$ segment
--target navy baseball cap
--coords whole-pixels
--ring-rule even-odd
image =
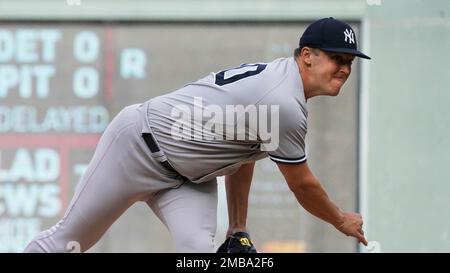
[[[367,59],[371,59],[370,57],[357,50],[356,36],[354,30],[347,24],[332,17],[324,18],[314,22],[310,25],[307,28],[300,39],[299,44],[300,48],[307,46],[312,48],[316,48],[330,52],[345,53],[352,54],[359,57]]]

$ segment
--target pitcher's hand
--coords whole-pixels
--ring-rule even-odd
[[[357,238],[359,242],[363,243],[366,247],[368,243],[364,236],[364,231],[362,230],[363,222],[362,217],[359,213],[344,212],[343,217],[339,223],[335,225],[336,229],[337,229],[343,233],[348,236],[351,236]]]

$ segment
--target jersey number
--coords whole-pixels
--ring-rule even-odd
[[[220,72],[216,74],[215,80],[215,84],[222,86],[231,83],[235,82],[244,78],[259,74],[260,73],[266,68],[267,64],[244,64],[239,67],[221,71]],[[236,74],[228,78],[225,78],[225,73],[232,70],[238,70],[236,69],[243,70],[243,72],[238,74]]]

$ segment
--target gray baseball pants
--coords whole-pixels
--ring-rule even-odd
[[[25,252],[67,252],[72,249],[74,243],[78,245],[82,253],[92,247],[115,221],[134,203],[140,201],[146,202],[153,211],[169,230],[178,252],[214,252],[214,238],[216,230],[217,188],[216,180],[198,184],[188,182],[184,183],[154,159],[141,134],[151,132],[147,119],[144,105],[137,104],[126,107],[114,118],[101,137],[89,166],[79,182],[74,195],[62,219],[54,226],[38,234],[30,244],[25,248]]]

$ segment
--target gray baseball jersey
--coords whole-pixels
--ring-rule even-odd
[[[302,84],[297,66],[293,58],[279,59],[267,64],[249,64],[211,74],[172,93],[149,100],[145,103],[124,108],[112,121],[101,137],[92,160],[77,186],[75,193],[63,218],[52,227],[38,234],[26,248],[24,252],[64,252],[72,250],[85,251],[94,245],[119,216],[137,201],[144,201],[167,227],[179,252],[214,252],[214,236],[216,231],[217,193],[216,176],[230,174],[244,163],[270,156],[275,162],[296,163],[306,161],[304,139],[306,132],[306,107]],[[254,106],[258,117],[256,124],[244,111],[231,114],[226,110],[228,106],[240,105],[250,112]],[[177,171],[195,183],[187,183],[162,165],[160,157],[166,158]],[[153,152],[142,133],[152,133],[161,151]],[[267,138],[264,129],[264,116],[271,121],[271,138]],[[279,114],[272,117],[272,111],[258,111],[265,107],[278,106]],[[209,119],[204,120],[205,116],[214,118],[214,123]]]
[[[306,102],[298,67],[293,57],[281,58],[266,64],[244,64],[239,67],[214,73],[171,93],[151,99],[148,103],[148,114],[149,124],[160,146],[174,168],[193,182],[197,183],[209,180],[217,176],[230,174],[243,164],[269,156],[274,162],[289,163],[299,163],[306,160],[305,145],[305,138],[307,127],[306,119],[307,115]],[[264,149],[266,141],[261,137],[260,126],[262,116],[267,114],[267,122],[271,121],[272,132],[272,138],[280,138],[272,149]],[[230,109],[241,104],[245,109],[256,110],[258,117],[257,124],[249,122],[249,115],[236,111],[235,117],[230,118]],[[211,109],[217,109],[216,113],[222,111],[223,115],[216,119],[215,125],[223,126],[221,131],[204,130],[210,116],[203,113],[211,113]],[[174,139],[174,131],[179,132],[173,128],[180,123],[180,118],[189,130],[181,130],[179,139]],[[237,140],[237,128],[240,121],[245,127],[245,140]],[[274,113],[273,109],[279,109],[278,115],[269,115]],[[229,135],[230,128],[235,137]],[[261,110],[268,109],[264,114]],[[250,139],[251,134],[256,137]],[[208,130],[212,126],[206,126]]]

